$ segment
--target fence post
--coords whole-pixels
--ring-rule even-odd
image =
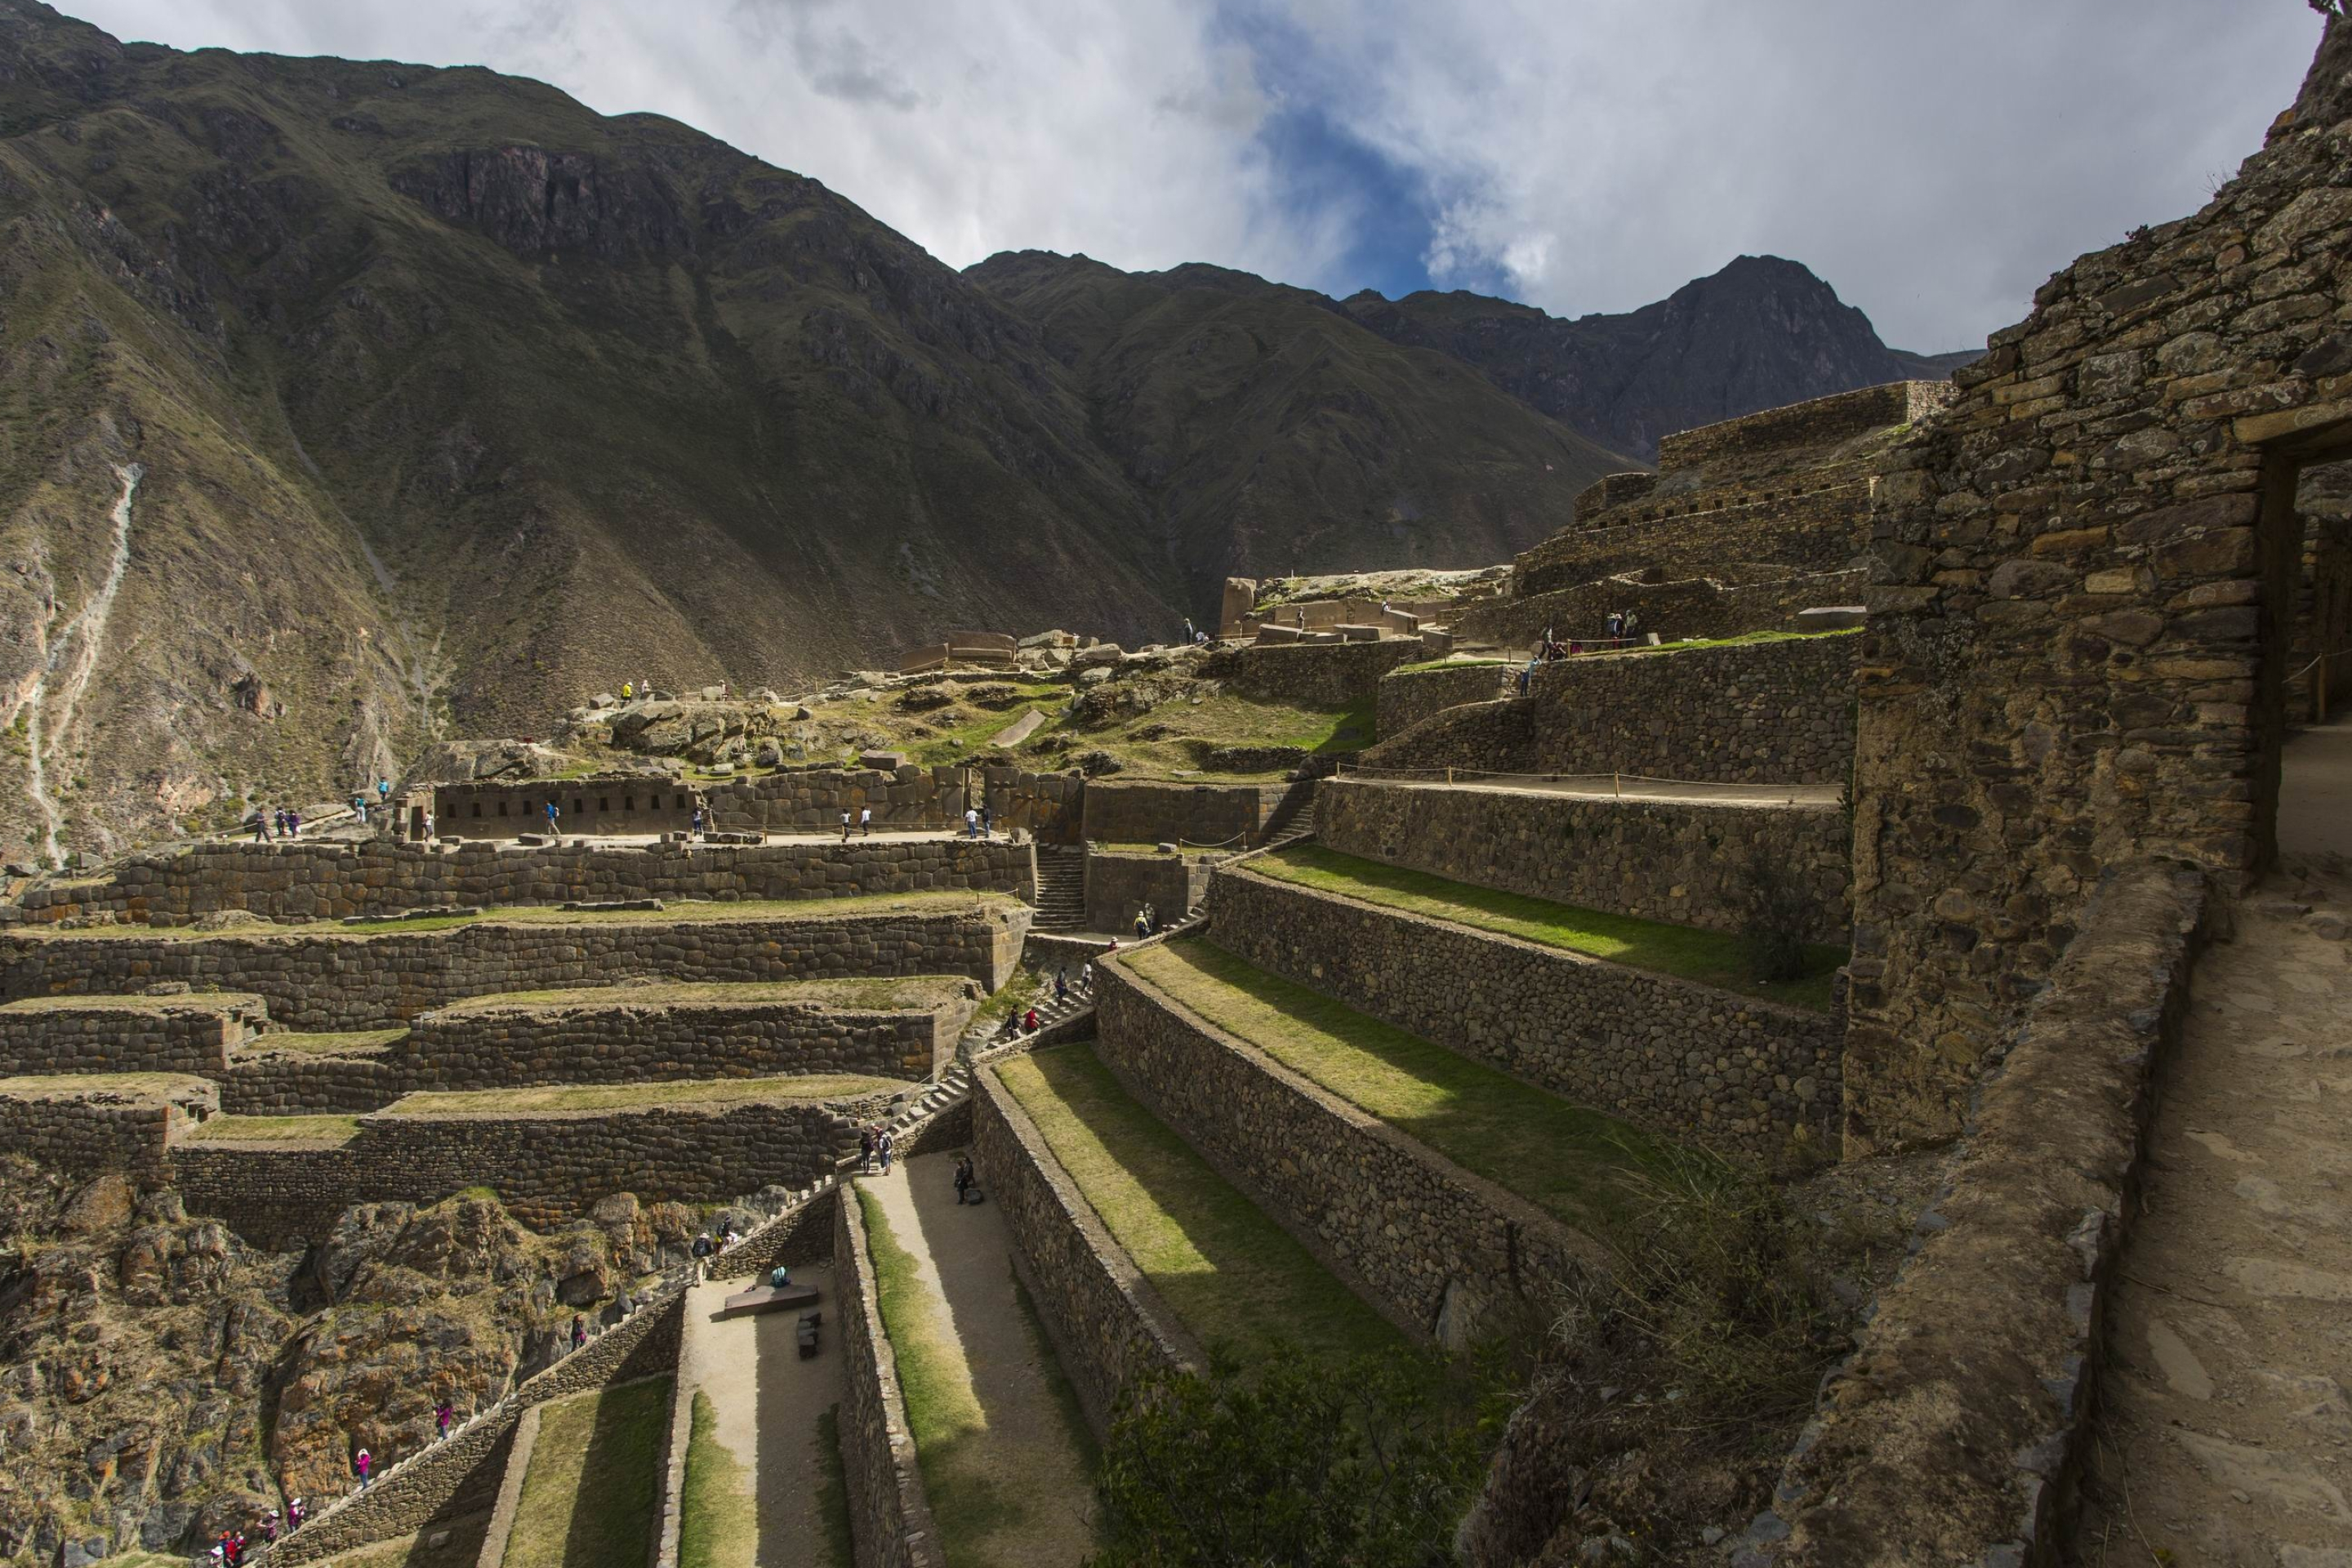
[[[1612,771],[1612,787],[1615,797],[1622,799],[1622,774]]]

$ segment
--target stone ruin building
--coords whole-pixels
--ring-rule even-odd
[[[1740,1466],[1688,1449],[1584,1452],[1580,1432],[1658,1446],[1679,1381],[1575,1405],[1583,1344],[1535,1336],[1570,1370],[1525,1404],[1454,1541],[1471,1563],[1616,1560],[1622,1531],[1654,1529],[1655,1561],[1739,1563],[2082,1563],[2121,1517],[2182,1561],[2344,1561],[2339,1373],[2318,1363],[2352,1271],[2334,1200],[2347,903],[2341,825],[2296,791],[2352,782],[2333,717],[2352,643],[2343,462],[2352,447],[2352,29],[2332,20],[2300,99],[2206,209],[2074,263],[1952,383],[1879,386],[1667,437],[1656,472],[1611,476],[1580,496],[1573,523],[1510,564],[1403,585],[1232,584],[1205,672],[1239,689],[1377,709],[1376,745],[1278,784],[1103,777],[1013,758],[926,767],[891,755],[698,781],[638,774],[435,784],[364,842],[190,846],[27,889],[0,931],[0,1117],[10,1148],[72,1178],[77,1231],[11,1263],[10,1297],[68,1303],[0,1385],[0,1440],[67,1479],[0,1485],[0,1562],[97,1562],[308,1488],[323,1506],[265,1562],[296,1563],[402,1539],[497,1565],[543,1529],[569,1434],[646,1399],[642,1529],[651,1561],[751,1561],[692,1500],[718,1494],[820,1561],[824,1484],[761,1452],[761,1400],[788,1402],[839,1465],[839,1515],[856,1564],[937,1564],[982,1495],[994,1548],[1075,1563],[1090,1547],[1084,1462],[1130,1389],[1266,1325],[1404,1351],[1519,1333],[1641,1262],[1620,1245],[1632,1166],[1755,1171],[1810,1208],[1863,1191],[1892,1237],[1841,1279],[1840,1343]],[[457,1384],[461,1420],[438,1442],[424,1385],[383,1379],[363,1403],[330,1375],[367,1224],[488,1202],[517,1223],[614,1264],[548,1276],[584,1333]],[[119,1287],[43,1268],[136,1213],[142,1257],[283,1258],[291,1379],[265,1445],[245,1381],[152,1384],[133,1421],[101,1376]],[[1016,1453],[1020,1487],[994,1493],[939,1435],[940,1370]],[[943,1353],[929,1321],[1036,1325],[1010,1382]],[[1641,944],[1723,952],[1763,925],[1798,952],[1795,977],[1678,969]],[[1520,673],[1531,645],[1630,610],[1653,639]],[[1037,666],[1100,687],[1171,668],[1056,635]],[[902,681],[1046,650],[954,634]],[[1541,911],[1633,934],[1606,952],[1549,933]],[[363,1442],[383,1467],[358,1491],[323,1459]],[[1443,1088],[1449,1118],[1382,1095],[1397,1079]],[[857,1143],[889,1127],[899,1171],[862,1173]],[[989,1201],[937,1206],[961,1156]],[[834,842],[838,813],[872,808],[883,837]],[[521,841],[551,789],[567,812],[559,837]],[[1147,904],[1177,929],[1105,950]],[[701,1227],[740,1234],[714,1258],[686,1247]],[[722,842],[679,833],[698,807]]]

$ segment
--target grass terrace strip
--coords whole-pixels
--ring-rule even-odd
[[[674,1106],[707,1106],[749,1102],[790,1103],[858,1100],[905,1093],[908,1086],[904,1080],[849,1074],[818,1074],[615,1085],[573,1085],[456,1091],[426,1091],[407,1095],[378,1113],[385,1116],[431,1118],[474,1115],[501,1116],[630,1110]]]
[[[1553,1095],[1494,1068],[1359,1013],[1317,993],[1259,970],[1207,942],[1192,939],[1139,950],[1123,961],[1129,973],[1209,1022],[1461,1166],[1525,1198],[1571,1226],[1607,1237],[1628,1217],[1628,1177],[1663,1167],[1669,1147],[1621,1121]]]
[[[659,1457],[670,1413],[672,1379],[661,1374],[543,1405],[541,1424],[501,1568],[576,1568],[583,1564],[635,1564],[648,1561],[659,1501]]]
[[[766,982],[679,982],[550,989],[487,994],[450,1004],[443,1012],[518,1007],[800,1004],[845,1009],[919,1011],[947,1005],[965,998],[967,982],[957,976],[926,975],[922,976]]]
[[[304,1115],[273,1116],[226,1114],[211,1117],[180,1141],[184,1143],[284,1144],[288,1143],[341,1144],[352,1140],[359,1131],[358,1117],[347,1115]]]
[[[1769,983],[1752,979],[1742,940],[1735,934],[1606,912],[1491,889],[1349,856],[1315,845],[1297,845],[1247,862],[1249,871],[1336,895],[1517,938],[1782,1005],[1825,1012],[1832,1006],[1835,972],[1848,960],[1849,949],[1827,943],[1807,944],[1804,974],[1791,981]]]
[[[1110,1232],[1199,1342],[1255,1359],[1283,1342],[1336,1362],[1359,1354],[1393,1352],[1406,1342],[1400,1331],[1340,1281],[1301,1244],[1127,1092],[1087,1044],[1050,1047],[1003,1061],[995,1070]]]
[[[22,1099],[76,1098],[101,1094],[161,1098],[185,1092],[203,1093],[211,1081],[198,1076],[159,1072],[128,1072],[105,1074],[26,1075],[0,1078],[0,1095]]]

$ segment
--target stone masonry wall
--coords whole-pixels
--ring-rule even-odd
[[[276,1024],[294,1030],[341,1031],[383,1027],[457,1001],[499,992],[614,984],[641,978],[694,981],[777,981],[845,976],[966,975],[992,992],[1011,977],[1030,918],[1025,907],[997,903],[971,910],[662,922],[658,918],[550,923],[485,921],[433,931],[369,935],[340,931],[208,936],[97,934],[0,935],[0,996],[138,992],[162,981],[252,992],[263,997]]]
[[[1734,500],[1707,510],[1560,532],[1517,558],[1513,585],[1520,596],[1544,594],[1631,572],[1660,567],[1675,576],[1696,576],[1722,563],[1773,563],[1801,574],[1836,571],[1853,564],[1867,545],[1868,483],[1859,473],[1794,498]]]
[[[1391,638],[1379,641],[1286,646],[1254,646],[1219,650],[1202,662],[1198,673],[1202,679],[1218,679],[1241,695],[1321,709],[1343,709],[1371,699],[1383,674],[1400,665],[1418,661],[1427,656],[1417,639]]]
[[[1496,934],[1380,908],[1236,869],[1217,874],[1210,941],[1244,960],[1433,1042],[1653,1131],[1757,1156],[1776,1154],[1800,1127],[1821,1138],[1833,1130],[1839,1105],[1843,1016],[1783,1006]]]
[[[1416,769],[1475,768],[1503,773],[1637,775],[1683,782],[1759,784],[1844,784],[1851,775],[1854,752],[1853,660],[1861,641],[1853,634],[1830,635],[1659,653],[1570,658],[1538,667],[1528,694],[1446,711],[1364,752],[1365,766]]]
[[[1756,454],[1780,448],[1825,446],[1885,427],[1913,423],[1950,404],[1955,394],[1948,383],[1924,381],[1899,381],[1811,399],[1668,435],[1659,442],[1659,468],[1664,470],[1699,466],[1731,456]]]
[[[1324,782],[1317,815],[1317,840],[1326,848],[1439,876],[1591,909],[1724,931],[1738,931],[1748,917],[1751,862],[1759,861],[1800,881],[1811,894],[1808,938],[1843,943],[1852,929],[1846,910],[1850,832],[1844,815],[1833,807],[1727,806],[1698,802],[1640,802],[1475,786],[1412,785],[1341,778]]]
[[[1459,705],[1491,700],[1503,694],[1515,671],[1510,666],[1489,662],[1424,667],[1392,672],[1381,678],[1377,695],[1377,734],[1389,739],[1401,734],[1412,725],[1444,710]]]
[[[2207,897],[2203,877],[2177,864],[2127,863],[2106,880],[2014,1044],[1984,1086],[1960,1158],[1904,1273],[1881,1293],[1853,1354],[1825,1385],[1817,1417],[1747,1541],[1766,1550],[1755,1562],[1834,1568],[1888,1563],[2042,1563],[2060,1560],[2106,1346],[2106,1292],[2115,1288],[2162,1064],[2178,1039]]]
[[[1311,1231],[1362,1288],[1427,1334],[1438,1334],[1442,1310],[1451,1328],[1523,1303],[1543,1310],[1586,1269],[1606,1266],[1603,1248],[1516,1195],[1467,1172],[1200,1019],[1136,978],[1116,956],[1097,967],[1099,1052],[1127,1085],[1164,1121],[1199,1145],[1274,1211]]]
[[[219,1080],[222,1110],[239,1115],[358,1114],[384,1107],[408,1090],[407,1077],[388,1046],[331,1051],[262,1048],[238,1053]]]
[[[1992,335],[1987,357],[1955,374],[1960,400],[1889,456],[1872,528],[1877,569],[1862,663],[1855,826],[1856,941],[1847,1081],[1849,1153],[1949,1138],[1960,1126],[1980,1061],[2048,978],[2103,868],[2137,856],[2175,857],[2206,868],[2232,890],[2247,885],[2273,852],[2285,648],[2303,527],[2293,501],[2297,468],[2352,447],[2352,26],[2333,19],[2297,103],[2204,210],[2080,259],[2038,289],[2030,319]]]
[[[1090,843],[1154,843],[1181,840],[1196,845],[1223,845],[1232,840],[1236,849],[1257,845],[1282,802],[1295,791],[1311,791],[1313,785],[1198,784],[1177,783],[1125,783],[1096,781],[1089,784],[1085,799],[1084,838]]]
[[[1153,906],[1163,925],[1180,919],[1205,896],[1209,879],[1208,862],[1197,856],[1107,853],[1090,850],[1087,856],[1085,894],[1088,931],[1123,934],[1132,930],[1137,912],[1147,900]]]
[[[742,778],[712,792],[712,826],[730,830],[824,832],[837,829],[840,811],[873,810],[876,828],[959,832],[966,805],[986,800],[999,832],[1023,828],[1042,843],[1075,843],[1087,781],[1078,774],[1035,772],[1009,765],[982,765],[978,758],[973,764],[908,765],[887,773],[873,770],[811,769]]]
[[[1034,854],[1026,845],[942,839],[938,840],[732,846],[688,845],[497,847],[481,841],[438,847],[375,840],[358,843],[217,844],[129,858],[103,881],[55,883],[30,890],[23,904],[26,920],[37,922],[94,918],[173,927],[223,910],[243,910],[270,921],[309,921],[457,907],[510,907],[649,899],[788,900],[966,889],[1034,898]]]
[[[145,1005],[22,1002],[0,1007],[0,1075],[80,1073],[171,1072],[218,1078],[226,1070],[229,1049],[252,1033],[252,1017],[264,1010],[257,997],[226,995]]]
[[[167,1144],[181,1117],[177,1109],[163,1097],[95,1090],[80,1094],[27,1095],[0,1092],[0,1148],[22,1153],[42,1164],[84,1176],[116,1171],[131,1173],[146,1184],[168,1183]]]
[[[1003,1209],[1014,1262],[1098,1440],[1107,1439],[1118,1392],[1146,1373],[1170,1369],[1202,1370],[1207,1358],[1076,1188],[1026,1112],[987,1067],[975,1074],[972,1143],[982,1190]]]
[[[1655,633],[1664,641],[1693,637],[1730,637],[1756,631],[1797,629],[1796,615],[1811,607],[1862,605],[1869,575],[1864,568],[1778,575],[1760,581],[1721,580],[1706,575],[1646,581],[1654,574],[1633,573],[1534,595],[1487,601],[1465,609],[1454,625],[1457,647],[1494,646],[1525,658],[1533,653],[1547,629],[1562,638],[1601,637],[1608,613],[1620,610],[1635,616],[1637,633]],[[1389,737],[1398,732],[1383,721],[1380,733]]]
[[[929,1511],[898,1380],[896,1357],[879,1315],[875,1269],[855,1192],[845,1194],[836,1211],[835,1278],[840,1295],[836,1317],[844,1346],[845,1393],[840,1410],[839,1436],[857,1568],[944,1568],[945,1555]]]
[[[183,1142],[172,1151],[173,1175],[191,1212],[216,1215],[249,1240],[271,1248],[324,1236],[344,1207],[367,1201],[436,1202],[472,1185],[489,1185],[523,1224],[542,1229],[585,1215],[598,1200],[626,1190],[646,1202],[719,1203],[767,1185],[803,1186],[831,1172],[839,1151],[856,1137],[856,1120],[822,1103],[751,1103],[720,1106],[682,1105],[544,1115],[365,1116],[350,1140],[331,1147]]]

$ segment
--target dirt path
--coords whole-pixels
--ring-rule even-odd
[[[968,1430],[920,1455],[926,1485],[951,1563],[1025,1567],[1079,1563],[1095,1546],[1092,1491],[1072,1412],[1055,1394],[1050,1354],[1015,1297],[1008,1241],[1000,1209],[990,1204],[958,1206],[952,1185],[953,1155],[942,1152],[901,1163],[887,1176],[864,1178],[862,1184],[877,1197],[898,1244],[915,1257],[930,1308],[934,1343],[948,1351],[949,1375],[959,1355],[971,1399],[941,1402],[978,1407]],[[976,1536],[971,1525],[983,1518],[988,1525]]]
[[[800,1360],[795,1337],[798,1310],[719,1319],[715,1316],[729,1293],[751,1287],[751,1279],[714,1280],[697,1287],[688,1295],[680,1375],[709,1399],[716,1440],[733,1458],[748,1529],[733,1528],[719,1536],[718,1568],[851,1568],[835,1561],[819,1505],[827,1470],[820,1446],[820,1417],[841,1398],[843,1375],[831,1269],[794,1269],[794,1281],[816,1284],[824,1321],[818,1357]]]
[[[2122,1259],[2102,1412],[2072,1559],[2081,1564],[2169,1563],[2269,1568],[2352,1568],[2352,946],[2340,934],[2352,913],[2352,876],[2326,857],[2352,846],[2352,731],[2305,734],[2289,750],[2287,808],[2281,813],[2285,868],[2241,907],[2236,935],[2200,959],[2186,1035],[2157,1116],[2142,1213]]]

